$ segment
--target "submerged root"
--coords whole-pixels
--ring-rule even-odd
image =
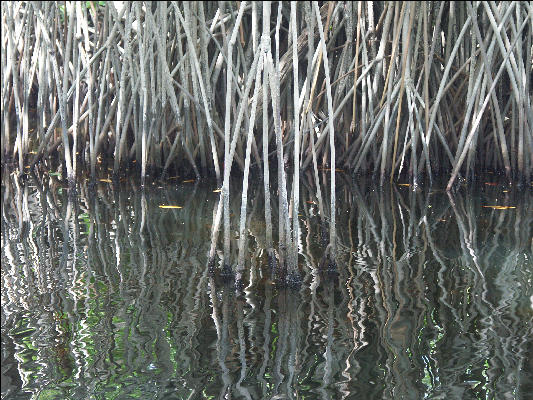
[[[323,247],[327,247],[328,245],[329,235],[329,231],[325,223],[323,223],[321,224],[320,235],[320,243]]]
[[[76,200],[77,198],[77,194],[78,194],[76,185],[74,180],[73,179],[69,179],[68,185],[68,189],[67,194],[68,192],[68,198],[71,200]]]
[[[281,261],[275,273],[274,278],[275,285],[278,287],[286,287],[287,267],[286,262],[279,260]]]
[[[236,293],[241,295],[245,293],[243,293],[244,287],[244,283],[242,277],[243,276],[239,274],[235,281],[235,291],[238,292]]]
[[[271,248],[267,250],[268,266],[272,277],[275,274],[278,269],[278,260],[274,249]]]
[[[235,279],[235,275],[230,265],[226,263],[224,263],[222,270],[220,273],[220,276],[224,282],[229,282],[234,280]]]
[[[215,257],[213,256],[214,257],[210,257],[207,264],[209,274],[214,275],[216,271],[215,266]]]
[[[116,187],[118,187],[120,182],[120,173],[116,172],[118,173],[113,173],[111,178],[112,180],[113,185]]]
[[[288,275],[286,279],[286,283],[288,287],[294,290],[299,290],[301,287],[302,283],[302,279],[300,273],[297,271],[293,271],[288,274]]]
[[[332,247],[329,243],[325,250],[324,254],[319,264],[319,270],[323,272],[331,273],[336,274],[337,272],[337,264],[334,253],[333,255],[332,252]]]
[[[327,272],[330,273],[337,273],[337,263],[335,259],[331,256],[328,256]]]

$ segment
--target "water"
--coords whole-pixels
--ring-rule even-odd
[[[237,296],[233,287],[208,273],[206,266],[213,213],[218,197],[213,184],[182,183],[140,191],[136,185],[124,181],[119,191],[103,180],[94,190],[83,186],[72,200],[52,176],[41,184],[31,180],[21,187],[5,176],[2,189],[2,368],[2,399],[344,399],[493,399],[527,399],[533,391],[533,291],[532,238],[533,207],[531,187],[519,190],[492,183],[449,195],[436,188],[415,193],[400,184],[380,190],[339,177],[337,216],[339,273],[336,277],[320,271],[327,230],[322,229],[313,189],[302,181],[300,260],[303,283],[299,291],[277,287],[271,278],[264,250],[265,223],[260,182],[250,190],[247,270],[244,296]],[[232,252],[237,250],[239,192],[232,192]],[[162,209],[159,205],[180,205],[180,209]],[[509,209],[486,208],[492,205],[514,206]],[[327,183],[323,188],[324,198],[329,198]],[[272,221],[278,221],[276,204]]]

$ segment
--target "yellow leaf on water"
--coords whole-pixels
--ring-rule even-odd
[[[213,190],[213,193],[216,193],[221,192],[221,189],[217,189]]]
[[[159,208],[166,209],[181,209],[182,207],[183,206],[173,205],[159,205]]]
[[[185,180],[181,183],[188,183],[195,182],[195,180],[193,179],[188,179],[190,180]]]
[[[172,180],[179,178],[179,176],[173,176],[175,177],[170,177],[167,179]]]
[[[481,206],[485,208],[490,208],[498,210],[500,210],[514,209],[517,207],[513,206],[502,206],[494,205],[491,205],[487,206]]]
[[[410,187],[409,186],[411,185],[407,183],[400,183],[397,185],[402,186]]]
[[[110,179],[99,179],[99,181],[104,182],[110,183],[113,181]]]
[[[508,190],[503,190],[503,193],[507,193],[510,191]]]

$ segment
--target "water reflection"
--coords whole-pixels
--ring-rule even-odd
[[[304,281],[300,292],[276,287],[267,262],[262,196],[253,196],[248,223],[248,262],[243,295],[237,294],[231,283],[210,274],[206,266],[214,211],[218,197],[210,185],[182,185],[141,190],[126,181],[119,190],[102,181],[94,188],[83,185],[72,198],[53,178],[19,185],[4,175],[2,190],[2,397],[8,399],[127,399],[240,398],[246,399],[353,398],[525,398],[533,389],[532,340],[533,299],[531,226],[533,221],[531,190],[503,192],[501,186],[450,195],[438,190],[414,192],[402,185],[374,191],[364,184],[345,182],[338,190],[338,275],[324,271],[324,228],[313,189],[303,179],[299,262]],[[239,198],[233,195],[234,231],[232,249],[237,249]],[[497,204],[517,207],[506,211],[482,206]],[[160,209],[161,204],[181,205],[182,209]]]

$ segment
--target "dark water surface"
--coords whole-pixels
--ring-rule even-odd
[[[435,188],[415,193],[400,184],[374,191],[368,185],[345,182],[338,187],[338,277],[320,272],[327,229],[322,229],[314,190],[302,184],[300,256],[303,283],[299,292],[274,285],[266,260],[264,210],[260,183],[249,193],[248,250],[245,296],[237,296],[234,287],[210,276],[206,267],[213,213],[219,194],[213,193],[214,185],[187,183],[150,188],[145,193],[126,181],[119,191],[103,180],[93,189],[83,186],[72,200],[53,178],[41,184],[31,180],[21,187],[5,176],[2,189],[1,271],[2,399],[236,399],[531,399],[533,391],[533,276],[532,243],[533,201],[531,186],[519,190],[490,182],[452,195]],[[232,192],[233,226],[232,249],[236,256],[240,202],[238,191]],[[162,209],[159,205],[180,205],[180,209]],[[495,205],[516,207],[508,209],[486,208]],[[329,200],[326,184],[321,194]],[[274,204],[273,219],[277,223],[277,209]]]

